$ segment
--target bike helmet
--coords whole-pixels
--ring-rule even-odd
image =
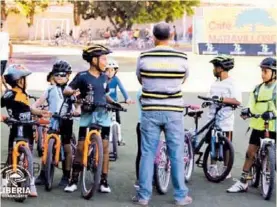
[[[220,55],[222,56],[218,56],[211,60],[210,63],[211,63],[216,67],[220,67],[226,71],[228,71],[232,69],[233,69],[234,65],[234,58],[231,57],[226,55]]]
[[[90,63],[91,63],[93,57],[98,57],[104,55],[106,55],[112,53],[112,51],[105,47],[101,45],[97,44],[94,44],[89,46],[84,49],[83,48],[83,53],[82,55],[83,59]]]
[[[22,78],[29,76],[32,72],[23,65],[17,64],[12,64],[11,66],[10,64],[4,73],[4,75],[3,73],[6,83],[12,86],[15,85],[16,81],[21,79]]]
[[[119,66],[117,62],[118,61],[116,61],[113,59],[109,59],[107,62],[107,64],[105,68],[107,69],[108,68],[114,68],[116,71],[119,67]]]
[[[266,68],[276,71],[276,59],[271,57],[267,57],[269,58],[266,58],[261,62],[259,66],[262,68]]]
[[[52,74],[57,73],[63,72],[67,73],[71,73],[72,72],[71,67],[71,65],[65,61],[61,60],[59,60],[55,63],[54,64],[51,72]]]

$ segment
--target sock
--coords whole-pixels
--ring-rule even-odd
[[[243,170],[240,178],[240,181],[245,184],[247,183],[247,178],[249,174],[249,172],[244,171]]]

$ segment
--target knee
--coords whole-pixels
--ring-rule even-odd
[[[255,158],[255,155],[256,153],[248,150],[246,153],[246,160],[251,160],[252,162]]]

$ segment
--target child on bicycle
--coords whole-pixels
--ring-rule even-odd
[[[64,94],[69,96],[79,92],[82,99],[86,99],[89,103],[105,104],[108,102],[117,105],[109,96],[108,79],[104,72],[107,61],[106,55],[111,54],[110,50],[101,45],[92,45],[83,50],[83,59],[89,63],[90,63],[90,67],[87,71],[79,72],[76,76],[66,89],[65,88]],[[87,129],[92,123],[101,126],[101,135],[103,143],[103,166],[99,192],[106,193],[112,192],[107,180],[109,167],[109,139],[111,119],[109,113],[104,109],[100,107],[93,108],[84,104],[83,103],[80,122],[79,135],[77,150],[73,164],[72,177],[70,184],[64,189],[67,192],[72,192],[77,190],[77,186],[79,174],[82,169],[82,164],[81,164],[85,138]]]
[[[252,113],[255,114],[261,114],[264,118],[268,118],[276,116],[277,112],[276,103],[276,59],[271,57],[264,59],[260,64],[262,78],[263,82],[255,87],[254,91],[250,95],[249,99],[248,108],[244,109],[241,114],[241,117],[245,119]],[[249,176],[249,172],[255,158],[256,153],[259,148],[260,144],[260,140],[264,135],[264,120],[261,118],[251,118],[249,126],[253,130],[250,136],[249,143],[241,176],[239,181],[238,181],[227,190],[227,192],[232,193],[243,192],[247,191],[248,187],[247,178]],[[276,120],[270,120],[269,123],[270,138],[276,140]]]
[[[125,89],[120,80],[116,75],[118,71],[119,67],[118,63],[114,60],[113,59],[109,59],[106,66],[106,75],[108,76],[109,84],[109,88],[110,92],[109,95],[116,103],[118,100],[117,92],[117,88],[118,86],[127,104],[131,104],[134,103],[129,97],[126,90]],[[116,123],[117,121],[120,125],[121,124],[120,113],[119,111],[116,111]],[[120,138],[119,140],[121,140]]]
[[[11,89],[8,89],[1,98],[1,108],[6,107],[9,116],[17,120],[24,121],[28,121],[32,119],[31,114],[43,116],[48,116],[48,112],[43,110],[34,109],[30,108],[29,96],[26,91],[27,84],[26,77],[30,75],[32,72],[22,65],[17,64],[13,64],[8,67],[4,74],[5,79],[7,84],[11,86]],[[7,163],[11,165],[12,159],[12,155],[13,143],[14,139],[17,135],[17,126],[12,126],[9,137],[8,146],[8,159]],[[33,134],[33,130],[32,126],[23,126],[23,135],[29,139],[29,143],[30,149],[32,152],[34,139]],[[35,178],[32,176],[30,186],[30,197],[37,197],[37,192],[35,184]]]
[[[59,115],[66,100],[63,95],[63,91],[69,81],[69,77],[72,71],[70,65],[66,61],[58,60],[53,66],[52,70],[49,74],[53,75],[53,84],[49,86],[49,87],[44,93],[32,106],[33,109],[36,109],[42,106],[46,101],[48,104],[48,109],[51,114],[58,113]],[[59,127],[63,148],[64,146],[65,158],[62,164],[63,175],[60,181],[59,185],[64,187],[68,185],[69,181],[72,162],[72,153],[70,144],[73,132],[73,120],[67,120],[62,120]],[[39,177],[35,180],[37,185],[43,185],[45,182],[45,172],[43,167],[40,173]],[[54,120],[51,119],[49,128],[51,129]]]
[[[213,68],[213,73],[217,80],[211,85],[209,93],[209,97],[217,98],[219,102],[227,103],[231,103],[234,105],[240,105],[242,98],[241,93],[235,83],[233,79],[229,76],[229,72],[234,66],[234,59],[231,57],[225,55],[221,55],[216,57],[209,62],[213,64],[214,70]],[[222,130],[230,141],[232,141],[232,137],[234,126],[234,110],[230,107],[223,107],[220,112],[223,116],[221,120],[217,120],[217,124]],[[209,167],[208,171],[211,176],[215,176],[219,173],[216,165],[212,162],[212,163]],[[210,120],[214,118],[217,106],[216,104],[212,104],[209,111],[208,118]],[[227,177],[227,178],[231,178],[231,172]],[[225,165],[229,161],[225,160]]]

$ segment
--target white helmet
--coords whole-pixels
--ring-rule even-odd
[[[106,68],[111,68],[118,69],[119,67],[118,63],[116,63],[118,62],[113,59],[109,59],[107,62],[106,67],[104,68],[108,69]]]

